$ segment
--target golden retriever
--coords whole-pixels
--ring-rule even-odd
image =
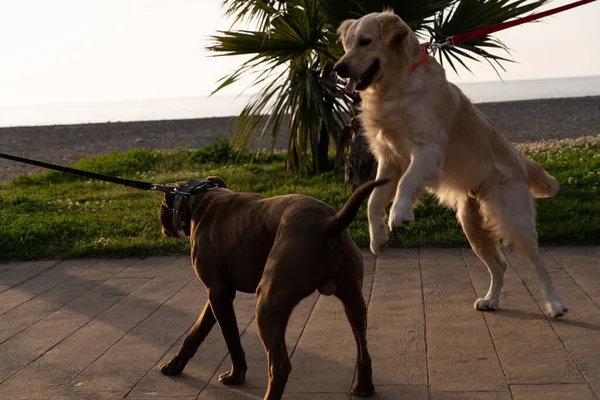
[[[378,161],[377,179],[389,179],[397,184],[377,187],[369,198],[368,213],[372,253],[379,253],[385,249],[388,239],[385,223],[385,208],[393,200],[389,218],[389,229],[401,228],[414,219],[413,207],[424,189],[438,196],[441,203],[454,209],[473,250],[489,269],[492,280],[487,295],[474,303],[476,310],[494,310],[498,308],[506,265],[499,243],[513,246],[534,265],[544,286],[546,312],[554,318],[563,315],[568,309],[554,287],[548,269],[538,253],[534,197],[551,197],[559,191],[559,183],[538,164],[517,152],[494,125],[484,116],[456,86],[447,81],[443,67],[422,48],[415,34],[400,17],[389,11],[369,14],[357,20],[345,20],[337,30],[346,53],[333,68],[339,76],[348,79],[346,92],[360,91],[362,98],[362,124],[372,150]]]

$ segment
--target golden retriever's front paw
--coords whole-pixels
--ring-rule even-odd
[[[385,224],[384,226],[383,222],[376,228],[370,227],[370,248],[372,253],[376,255],[382,253],[387,248],[388,240],[388,235],[385,229]]]
[[[405,228],[408,223],[414,220],[414,217],[412,203],[394,203],[392,206],[388,223],[390,230],[399,229]]]

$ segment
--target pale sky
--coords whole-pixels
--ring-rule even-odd
[[[218,79],[235,68],[240,60],[229,57],[209,57],[210,53],[204,49],[208,36],[218,29],[226,29],[230,24],[222,18],[219,0],[0,0],[0,107],[12,107],[65,103],[115,101],[137,99],[157,99],[207,96],[215,87]],[[579,8],[533,23],[505,31],[496,35],[512,49],[516,64],[506,64],[507,72],[501,74],[504,80],[600,75],[600,57],[598,50],[600,39],[600,1]],[[459,78],[449,72],[451,80],[461,82],[498,81],[496,74],[488,64],[469,62],[474,74],[463,70]],[[223,93],[234,96],[246,87],[242,82]],[[554,0],[545,8],[551,8],[571,2]]]

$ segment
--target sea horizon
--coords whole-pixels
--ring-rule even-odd
[[[234,96],[222,96],[217,95],[210,97],[187,97],[177,98],[126,100],[98,102],[63,103],[25,106],[0,106],[0,127],[62,125],[115,122],[192,119],[237,116],[252,95]],[[600,96],[600,76],[577,77],[527,80],[521,80],[463,83],[455,82],[474,103],[507,102],[526,100],[536,100],[596,96]]]

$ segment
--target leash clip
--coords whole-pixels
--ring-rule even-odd
[[[441,49],[445,47],[449,47],[447,48],[453,47],[454,43],[453,42],[453,36],[449,36],[445,41],[441,42],[435,42],[429,43],[427,47],[430,52],[431,56],[435,56],[436,52]]]
[[[174,193],[177,189],[177,187],[173,185],[167,184],[152,184],[152,185],[149,189],[149,190],[158,191],[169,194],[170,193]]]

